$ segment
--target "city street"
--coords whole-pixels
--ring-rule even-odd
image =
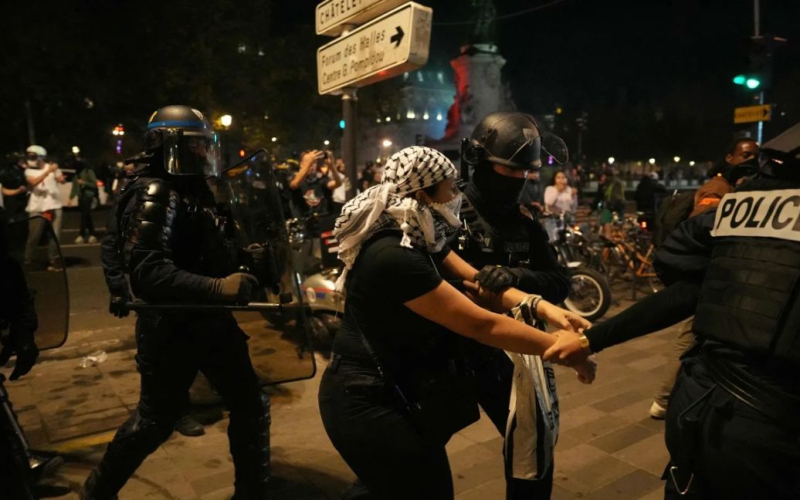
[[[99,245],[74,245],[79,214],[68,210],[62,240],[69,275],[71,312],[69,338],[63,347],[42,353],[33,371],[19,381],[6,383],[19,419],[34,449],[57,451],[67,461],[47,483],[68,486],[72,491],[66,498],[77,499],[77,490],[100,458],[117,427],[134,412],[138,397],[138,376],[135,368],[134,315],[120,320],[107,313],[108,298],[99,259]],[[663,497],[660,477],[668,459],[663,440],[664,422],[653,420],[647,414],[670,351],[673,333],[670,329],[600,353],[597,381],[591,386],[581,385],[570,370],[557,366],[561,416],[553,498],[654,499]],[[279,499],[338,499],[355,477],[326,437],[317,408],[317,392],[326,357],[316,354],[317,374],[316,378],[268,388],[272,401],[272,461]],[[175,434],[144,463],[122,491],[120,499],[228,499],[233,492],[233,466],[227,450],[227,416],[214,395],[201,380],[192,391],[193,410],[205,426],[206,436],[189,438]],[[454,436],[448,447],[457,499],[504,499],[505,486],[501,453],[502,439],[486,417]],[[272,371],[312,369],[310,356],[257,321],[252,321],[250,351],[260,376],[268,380]],[[630,304],[630,288],[617,288],[611,314]],[[107,352],[107,359],[93,367],[80,368],[81,358],[97,351]],[[95,212],[95,225],[104,228],[107,210]]]

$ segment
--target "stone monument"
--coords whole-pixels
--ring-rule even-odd
[[[471,33],[455,59],[450,61],[455,73],[456,94],[447,116],[447,125],[445,134],[439,143],[448,143],[469,136],[480,119],[487,114],[498,111],[511,111],[515,109],[508,87],[501,81],[501,70],[506,61],[500,54],[496,42],[496,11],[492,0],[470,0],[474,13]]]

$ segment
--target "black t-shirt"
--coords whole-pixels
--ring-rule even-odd
[[[6,189],[17,189],[27,183],[23,169],[13,166],[9,166],[0,170],[0,185]],[[12,220],[16,220],[21,216],[26,216],[27,197],[28,193],[22,193],[12,196],[3,195],[4,206],[7,211],[9,216]]]
[[[333,352],[362,362],[369,367],[375,366],[359,335],[359,328],[366,336],[380,360],[398,380],[413,378],[416,369],[426,367],[434,368],[445,359],[450,359],[444,354],[450,352],[455,335],[439,325],[412,312],[404,303],[421,296],[435,289],[442,281],[430,254],[422,250],[400,247],[402,233],[398,231],[385,231],[375,236],[364,244],[354,265],[348,274],[346,310],[343,324],[334,341]],[[436,255],[437,261],[446,256],[446,252]]]
[[[312,173],[306,176],[294,194],[294,204],[300,216],[308,216],[312,214],[322,215],[326,215],[330,213],[332,200],[332,191],[326,187],[331,180],[328,176],[318,177]]]

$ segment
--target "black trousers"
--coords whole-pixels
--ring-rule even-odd
[[[672,475],[668,466],[666,473],[665,498],[742,499],[762,498],[777,499],[800,499],[800,424],[791,429],[785,428],[736,398],[711,378],[701,357],[685,358],[669,403],[666,424],[666,443],[671,457]],[[681,496],[678,492],[686,489],[691,477],[691,483],[688,494]]]
[[[351,490],[352,498],[389,499],[423,498],[433,500],[454,498],[452,475],[444,446],[426,442],[403,411],[399,409],[389,388],[385,385],[378,372],[366,362],[362,364],[344,361],[330,365],[323,375],[319,396],[319,406],[326,431],[334,446],[360,480],[361,485]],[[507,366],[500,357],[485,365],[480,390],[481,404],[503,436],[505,432],[513,366],[506,356]],[[507,499],[549,499],[552,489],[553,467],[538,481],[512,479],[509,466],[506,466]],[[502,367],[503,373],[492,372],[494,364]]]
[[[80,197],[79,195],[79,208],[81,213],[80,234],[82,237],[87,238],[95,235],[95,231],[92,216],[92,198]]]
[[[206,315],[200,317],[140,316],[136,323],[137,353],[136,359],[141,378],[141,394],[137,414],[121,427],[110,444],[101,463],[88,482],[91,498],[109,498],[117,493],[146,457],[171,435],[185,403],[187,393],[198,371],[202,372],[221,395],[230,412],[228,434],[235,470],[235,499],[266,499],[270,463],[269,432],[270,418],[268,397],[261,390],[250,360],[245,336],[231,315]]]
[[[330,364],[323,375],[319,395],[319,405],[324,427],[334,446],[369,492],[368,498],[386,500],[424,499],[429,500],[448,500],[454,497],[450,467],[444,446],[425,442],[405,413],[398,408],[389,389],[373,367],[343,361]]]

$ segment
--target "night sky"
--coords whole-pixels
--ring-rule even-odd
[[[298,147],[317,142],[337,130],[341,110],[335,98],[316,95],[314,50],[331,39],[314,35],[314,1],[217,0],[204,9],[191,0],[116,2],[85,0],[79,2],[6,0],[0,22],[0,43],[6,50],[0,66],[0,107],[8,132],[0,136],[0,153],[23,149],[28,142],[24,102],[30,99],[37,140],[62,155],[77,143],[92,157],[108,156],[111,146],[109,131],[120,122],[130,127],[123,154],[134,154],[143,121],[156,107],[181,101],[192,104],[215,116],[227,111],[237,116],[239,139],[253,148],[276,134],[294,141]],[[583,135],[584,152],[592,158],[692,157],[698,160],[719,158],[734,135],[753,128],[732,125],[733,107],[752,104],[754,94],[732,84],[731,77],[746,70],[749,39],[753,32],[752,0],[495,0],[498,17],[549,4],[544,9],[497,21],[499,51],[507,60],[503,76],[519,109],[539,116],[553,114],[559,105],[564,113],[555,119],[555,128],[574,149],[577,132],[574,118],[588,113],[588,129]],[[773,121],[765,125],[766,139],[800,120],[800,3],[796,0],[762,0],[762,32],[780,35],[790,41],[775,53],[773,86],[765,100],[776,105]],[[470,0],[422,0],[435,10],[429,69],[451,71],[449,63],[467,37],[471,15]],[[359,94],[364,112],[369,113],[368,94],[394,93],[398,82],[386,82]],[[245,55],[236,51],[240,43],[251,47]]]
[[[503,73],[519,109],[539,114],[550,114],[559,104],[567,115],[589,112],[589,131],[586,135],[587,147],[598,155],[621,154],[612,143],[616,137],[643,132],[639,123],[625,123],[626,115],[662,113],[668,124],[645,129],[646,135],[628,145],[631,156],[661,153],[671,156],[679,141],[686,154],[705,154],[725,147],[734,134],[746,129],[732,125],[732,107],[752,104],[753,95],[730,83],[733,76],[746,69],[748,44],[754,28],[752,0],[701,1],[697,0],[610,0],[566,0],[537,11],[497,22],[499,52],[508,60]],[[766,125],[766,138],[800,120],[800,3],[790,0],[761,0],[761,31],[790,39],[776,54],[773,96],[767,95],[767,101],[779,104],[774,121]],[[448,24],[471,19],[468,0],[429,0],[420,2],[434,8],[434,26],[430,65],[449,69],[449,60],[456,56],[470,26]],[[282,2],[276,6],[283,17],[294,20],[294,25],[313,22],[314,3],[301,6],[291,2]],[[553,2],[544,0],[494,0],[499,17]],[[646,150],[637,151],[636,144],[647,144]],[[790,89],[786,83],[791,79],[795,84]],[[659,144],[656,135],[665,135]]]

